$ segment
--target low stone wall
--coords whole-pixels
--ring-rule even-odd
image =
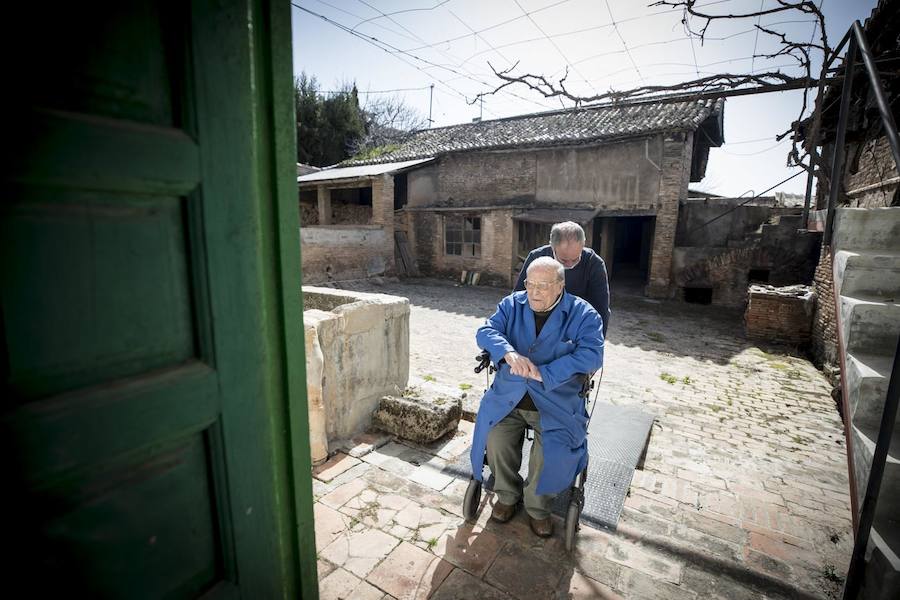
[[[314,334],[322,353],[307,353],[307,373],[322,373],[319,380],[308,377],[308,391],[311,398],[319,396],[324,409],[326,437],[331,442],[350,437],[368,428],[380,397],[405,389],[409,373],[409,306],[407,298],[308,286],[303,286],[304,321],[308,337]],[[322,365],[309,362],[320,360]]]
[[[304,282],[315,284],[333,281],[345,281],[385,275],[393,273],[394,249],[393,237],[380,225],[331,225],[331,226],[300,227],[301,251],[301,264]]]
[[[799,285],[776,288],[772,286],[762,285],[752,285],[749,290],[749,300],[745,315],[745,324],[748,337],[763,340],[804,346],[810,342],[812,329],[812,320],[815,304],[815,295],[809,286]]]

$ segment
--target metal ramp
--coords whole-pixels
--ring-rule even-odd
[[[634,471],[643,455],[655,416],[633,406],[622,406],[598,402],[591,420],[588,435],[588,449],[589,453],[588,474],[585,486],[585,503],[582,513],[582,521],[590,525],[615,530]],[[471,467],[468,452],[445,468],[445,472],[454,476],[467,479],[471,476]],[[569,499],[569,490],[555,498],[553,509],[555,514],[565,517]],[[526,440],[523,446],[522,476],[527,479],[528,459],[532,441]],[[493,489],[493,476],[485,479],[485,489]]]

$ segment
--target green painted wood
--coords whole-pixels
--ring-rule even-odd
[[[29,315],[7,320],[10,386],[23,399],[31,399],[183,362],[195,356],[188,261],[182,200],[166,196],[137,196],[37,186],[23,186],[13,200],[0,205],[3,216],[1,250],[4,256],[17,256],[15,261],[5,261],[0,269],[3,308],[8,316]],[[98,165],[109,164],[104,157],[98,157]]]
[[[145,448],[168,438],[185,436],[206,430],[219,418],[219,398],[217,374],[205,364],[195,362],[182,367],[164,370],[158,373],[148,372],[139,377],[120,379],[108,385],[58,395],[41,402],[32,402],[9,415],[7,424],[15,433],[15,442],[21,453],[21,460],[27,474],[26,481],[34,488],[49,487],[72,470],[84,465],[92,465],[139,448]]]
[[[300,295],[288,4],[273,6],[261,0],[195,1],[191,3],[114,3],[65,8],[38,38],[13,36],[2,43],[34,58],[29,70],[13,69],[36,142],[26,141],[20,157],[3,163],[7,192],[0,206],[4,237],[0,260],[5,398],[0,416],[0,453],[8,462],[4,514],[15,516],[7,539],[18,549],[11,569],[40,597],[89,591],[93,597],[317,598]],[[57,95],[34,74],[63,66],[57,79],[71,84]]]
[[[12,181],[86,189],[178,195],[186,194],[199,183],[198,161],[199,150],[195,142],[182,130],[117,119],[42,109],[35,109],[19,117],[10,127],[8,142],[21,150],[11,155],[11,160],[5,167]],[[67,150],[74,147],[90,148],[91,152],[72,152]],[[97,168],[105,164],[116,168]]]
[[[271,100],[275,153],[275,190],[278,200],[273,228],[277,235],[277,260],[280,270],[279,296],[283,326],[285,333],[284,360],[288,367],[285,379],[286,390],[290,399],[288,417],[291,435],[290,462],[292,466],[293,494],[300,573],[300,598],[318,598],[318,582],[314,522],[306,378],[305,341],[301,284],[300,254],[299,213],[296,179],[296,115],[293,104],[293,76],[291,44],[284,42],[291,39],[290,5],[283,3],[271,11],[267,24],[271,32],[266,48],[271,52],[272,90]]]

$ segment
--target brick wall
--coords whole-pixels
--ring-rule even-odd
[[[878,185],[883,182],[897,177],[898,175],[886,136],[873,140],[868,140],[859,146],[852,149],[853,155],[848,158],[848,172],[844,185],[844,190],[850,193],[849,198],[850,206],[863,208],[884,207],[890,206],[897,193],[898,186],[897,182],[885,185]],[[853,193],[856,189],[872,187],[873,188]]]
[[[678,218],[679,200],[687,197],[693,139],[693,133],[674,133],[665,136],[664,141],[658,205],[650,262],[650,269],[646,294],[652,297],[666,297],[671,295],[670,280],[676,230]]]
[[[810,287],[801,285],[782,288],[755,285],[750,287],[748,304],[745,313],[746,334],[751,338],[784,343],[801,346],[808,344],[810,340],[815,301],[815,297]]]
[[[817,364],[826,365],[837,365],[839,361],[838,356],[833,283],[832,278],[832,261],[831,254],[823,247],[818,265],[815,271],[814,280],[814,290],[817,297],[817,301],[813,320],[812,337],[812,353]]]
[[[536,156],[535,152],[511,152],[495,153],[473,152],[442,157],[438,167],[438,181],[437,196],[431,202],[445,206],[486,206],[508,204],[517,199],[534,199],[535,191],[536,171],[535,166]]]
[[[514,236],[512,214],[512,210],[497,210],[472,213],[457,213],[422,211],[415,212],[413,222],[416,229],[416,241],[415,246],[419,268],[424,272],[434,275],[457,278],[462,270],[481,272],[481,283],[493,284],[505,287],[511,285]],[[481,255],[477,257],[469,257],[445,254],[444,222],[447,217],[459,214],[481,218]]]

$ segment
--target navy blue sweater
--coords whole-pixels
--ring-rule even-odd
[[[609,290],[607,272],[603,259],[590,248],[583,248],[579,263],[573,268],[565,271],[565,290],[587,301],[600,315],[602,322],[604,339],[606,338],[610,318],[609,297]],[[524,263],[513,291],[520,291],[526,289],[524,284],[528,266],[538,257],[546,256],[553,257],[553,253],[550,245],[545,245],[530,252]]]

